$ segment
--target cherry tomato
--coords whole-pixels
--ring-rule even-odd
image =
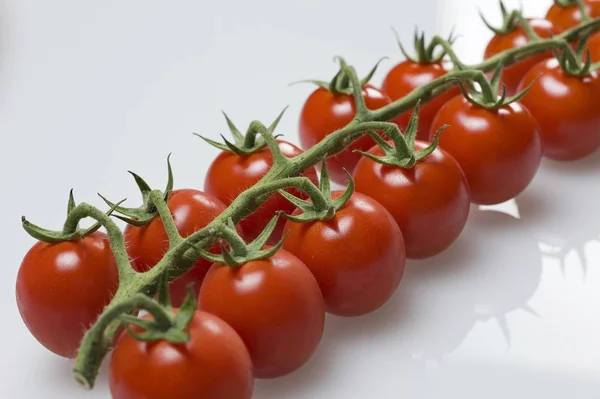
[[[539,123],[543,146],[543,155],[554,160],[565,161],[579,159],[591,154],[600,147],[600,109],[597,102],[600,97],[600,78],[598,72],[592,72],[584,77],[578,77],[566,74],[560,67],[558,60],[550,59],[537,65],[526,74],[521,83],[520,87],[528,87],[533,81],[537,79],[527,94],[521,101]]]
[[[450,101],[440,110],[433,123],[431,135],[435,135],[435,129],[445,124],[450,126],[440,134],[439,146],[450,154],[457,160],[465,174],[470,188],[472,203],[486,205],[498,204],[512,199],[524,190],[533,179],[540,165],[542,154],[542,147],[539,128],[535,120],[525,107],[518,102],[505,105],[495,111],[472,104],[461,94]]]
[[[320,87],[313,92],[306,100],[302,109],[299,122],[299,137],[302,148],[309,149],[321,141],[330,134],[351,122],[356,112],[355,102],[352,95],[340,94],[336,95],[330,91]],[[361,150],[365,151],[372,147],[375,143],[370,136],[364,135],[352,143],[343,151],[327,159],[326,163],[331,181],[340,184],[346,184],[347,176],[344,169],[351,173],[361,156],[361,155],[353,150]],[[368,109],[375,110],[387,105],[392,101],[372,85],[365,84],[362,93],[365,100],[365,104]]]
[[[316,280],[308,268],[296,257],[287,251],[281,249],[269,259],[250,261],[237,268],[218,263],[214,264],[208,272],[200,290],[199,299],[199,308],[216,315],[232,326],[240,335],[249,351],[254,367],[254,375],[258,378],[275,378],[291,373],[306,363],[318,347],[324,330],[325,311],[323,298]]]
[[[42,242],[38,242],[28,251],[21,264],[16,281],[16,295],[17,303],[22,319],[33,336],[47,349],[62,357],[73,358],[86,329],[90,327],[116,292],[119,283],[116,265],[105,233],[98,231],[82,239],[51,244]]]
[[[566,30],[576,26],[581,22],[581,13],[578,6],[575,4],[567,7],[563,7],[556,4],[553,4],[549,9],[546,15],[546,19],[562,30]],[[600,17],[600,0],[585,0],[587,10],[591,18],[595,18]]]
[[[595,63],[600,61],[600,32],[596,32],[590,36],[586,44],[586,48],[589,52],[591,62]]]
[[[466,178],[456,160],[444,150],[436,148],[430,155],[417,162],[413,168],[403,168],[379,163],[365,157],[358,164],[354,174],[356,190],[371,197],[383,205],[393,216],[401,230],[405,241],[407,258],[415,259],[431,257],[438,254],[447,248],[458,238],[466,223],[470,208],[470,196]],[[371,155],[382,156],[383,152],[378,145],[369,150]],[[416,141],[415,149],[420,150],[428,146],[428,142]]]
[[[213,195],[228,205],[243,191],[255,185],[269,170],[273,164],[271,152],[268,148],[265,148],[246,156],[240,156],[232,152],[222,151],[210,165],[205,177],[204,190],[208,193]],[[280,210],[288,213],[293,211],[296,207],[279,194],[275,193],[254,212],[240,222],[245,238],[250,241],[255,239],[264,229],[273,216]],[[278,140],[279,147],[285,157],[290,158],[301,154],[302,152],[299,148],[288,142]],[[281,233],[285,221],[281,218],[267,243],[276,244],[281,238]],[[314,183],[318,183],[316,168],[310,168],[301,175],[307,177]],[[290,193],[301,198],[306,198],[305,194],[299,190],[289,189]]]
[[[441,62],[422,64],[407,60],[398,64],[389,71],[382,84],[382,91],[393,101],[397,100],[405,96],[414,90],[443,76],[448,73],[450,69],[449,64]],[[417,139],[424,141],[428,140],[429,133],[431,122],[435,115],[445,102],[456,95],[461,92],[457,87],[453,87],[428,102],[423,104],[420,108],[420,115],[417,135]],[[394,120],[403,132],[408,125],[412,112],[412,110],[402,114]]]
[[[226,206],[217,198],[209,194],[193,189],[180,189],[172,191],[167,204],[181,237],[186,237],[208,225],[211,221],[225,210]],[[132,260],[132,265],[136,271],[143,272],[149,270],[159,262],[168,249],[169,245],[167,234],[160,217],[156,216],[153,220],[144,226],[138,227],[127,224],[124,233],[129,255]],[[187,273],[170,284],[170,292],[174,306],[180,306],[188,292],[186,287],[191,283],[196,292],[212,262],[201,258]],[[219,253],[219,248],[217,243],[209,250],[214,253]]]
[[[513,95],[517,93],[517,88],[520,81],[527,71],[536,64],[545,59],[551,58],[553,54],[549,51],[529,57],[504,68],[502,72],[502,80],[506,88],[507,95]],[[528,37],[523,27],[519,26],[506,34],[502,35],[498,34],[494,35],[487,45],[484,54],[484,58],[488,59],[506,50],[522,46],[529,42]],[[527,19],[536,34],[543,38],[548,38],[560,33],[562,30],[547,20],[539,19]]]
[[[283,247],[295,255],[306,264],[317,280],[325,301],[326,309],[329,313],[344,316],[358,316],[374,311],[387,302],[399,285],[404,273],[405,263],[405,247],[402,234],[392,215],[380,204],[368,196],[355,192],[344,206],[338,210],[332,219],[304,223],[288,221],[283,229],[287,234]],[[338,198],[344,191],[333,191],[333,199]]]
[[[124,333],[115,348],[110,362],[109,373],[109,387],[112,399],[189,399],[193,398],[212,399],[251,399],[253,391],[252,363],[249,354],[240,337],[227,323],[215,316],[205,312],[197,311],[186,329],[191,339],[185,344],[176,344],[163,340],[146,342],[135,340],[129,333]],[[139,327],[132,328],[139,332]]]

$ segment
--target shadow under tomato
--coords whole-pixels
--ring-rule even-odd
[[[367,388],[365,383],[372,381],[368,388],[370,397],[414,397],[429,392],[431,384],[431,364],[437,364],[443,370],[446,357],[459,348],[477,323],[495,319],[504,337],[503,344],[510,346],[510,327],[506,316],[510,313],[523,310],[534,313],[527,304],[538,288],[542,273],[541,255],[536,241],[523,223],[503,212],[474,210],[463,235],[455,245],[439,256],[425,261],[409,262],[406,274],[394,296],[382,307],[373,313],[356,318],[328,317],[324,339],[314,359],[298,372],[278,381],[259,381],[256,396],[269,399],[294,396],[300,398],[324,397],[323,392],[334,392],[341,376],[356,389],[356,397]],[[379,376],[383,366],[393,381],[380,382]],[[352,376],[361,374],[363,382],[356,382]],[[494,345],[498,336],[494,335],[487,338]]]
[[[580,176],[585,176],[598,179],[598,173],[600,170],[600,150],[598,150],[586,157],[575,161],[556,161],[545,158],[542,163],[542,167],[550,172],[559,174],[560,175],[569,175],[576,174]]]
[[[545,164],[531,186],[516,199],[521,220],[533,230],[534,236],[539,243],[543,254],[550,258],[558,260],[562,269],[566,271],[566,263],[568,254],[575,254],[578,258],[578,262],[585,273],[588,267],[589,260],[586,255],[585,249],[588,244],[595,241],[600,241],[600,212],[598,212],[598,198],[600,198],[600,185],[598,181],[598,174],[600,170],[600,152],[591,157],[580,161],[558,165],[554,162]]]

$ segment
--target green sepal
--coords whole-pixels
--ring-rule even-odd
[[[458,87],[461,91],[464,98],[475,106],[491,110],[496,110],[510,104],[521,100],[527,93],[530,89],[531,85],[512,96],[507,97],[505,85],[501,83],[501,79],[503,68],[502,62],[498,64],[490,81],[488,81],[484,78],[478,80],[480,88],[478,89],[471,81],[465,82],[459,81]]]
[[[333,61],[337,61],[340,65],[340,67],[330,82],[319,80],[302,80],[291,83],[290,85],[301,83],[311,83],[331,92],[335,95],[352,95],[353,92],[351,80],[346,71],[347,64],[344,58],[340,56],[335,56]],[[381,57],[376,63],[367,74],[367,75],[360,80],[361,87],[368,83],[374,75],[381,62],[389,57]]]
[[[560,7],[566,8],[575,5],[577,5],[577,0],[554,0],[554,4],[558,5]]]
[[[25,216],[21,216],[22,228],[32,237],[40,241],[48,243],[57,243],[67,241],[79,240],[92,234],[101,228],[102,224],[96,221],[93,225],[86,229],[79,229],[79,228],[72,232],[56,231],[43,228],[27,220]],[[76,207],[71,189],[68,208],[69,210],[69,215]],[[111,215],[119,205],[125,201],[125,199],[112,206],[106,213],[107,217]]]
[[[201,256],[206,259],[216,263],[222,263],[234,268],[238,268],[251,261],[269,258],[279,251],[283,245],[284,239],[280,240],[276,245],[268,248],[264,248],[267,241],[273,232],[279,219],[281,212],[278,212],[270,221],[266,227],[256,239],[248,244],[244,244],[242,239],[239,235],[232,221],[222,228],[217,234],[219,238],[227,242],[231,246],[231,250],[227,248],[219,241],[220,254],[214,254],[202,249],[200,251]]]
[[[331,219],[335,216],[336,212],[344,206],[353,194],[355,186],[354,181],[350,173],[345,168],[344,171],[348,177],[348,184],[343,194],[334,200],[331,191],[331,185],[326,163],[326,157],[321,162],[321,167],[319,187],[312,185],[313,189],[306,192],[312,200],[309,201],[299,198],[283,190],[277,190],[281,195],[303,212],[298,215],[288,214],[284,214],[285,218],[294,222],[301,223],[306,223],[318,220],[326,220]]]
[[[500,0],[499,3],[503,22],[501,27],[495,27],[489,23],[481,11],[479,11],[479,15],[486,27],[496,34],[499,35],[505,35],[511,32],[519,26],[522,22],[522,3],[520,10],[513,10],[509,13],[505,5],[503,1],[504,0]]]
[[[231,152],[239,156],[246,156],[264,149],[268,144],[266,140],[261,136],[256,136],[256,132],[250,132],[250,129],[244,136],[235,125],[225,112],[223,112],[227,124],[234,141],[228,140],[225,136],[221,134],[222,142],[215,141],[197,133],[192,133],[203,140],[210,145],[223,151]],[[275,139],[282,135],[275,135],[274,132],[288,107],[285,107],[267,129]]]
[[[354,150],[357,152],[377,163],[408,169],[412,168],[418,162],[432,153],[437,147],[440,132],[445,128],[440,128],[436,133],[432,142],[425,148],[415,152],[415,146],[418,129],[418,124],[421,100],[418,100],[411,115],[406,131],[402,135],[397,126],[391,124],[392,132],[385,133],[391,138],[393,145],[372,130],[367,133],[373,138],[385,155],[377,156],[364,151]]]
[[[98,194],[102,200],[122,215],[115,215],[113,216],[131,225],[141,227],[152,221],[157,214],[157,210],[153,203],[150,200],[150,193],[153,191],[146,181],[136,173],[129,171],[129,173],[133,176],[142,196],[142,206],[138,208],[130,208],[117,206],[106,198],[100,194]],[[171,154],[169,154],[167,158],[168,176],[167,183],[164,192],[164,198],[165,202],[168,201],[170,195],[173,189],[173,173],[170,161]]]
[[[570,76],[583,77],[588,75],[600,67],[600,63],[592,64],[590,53],[586,48],[590,33],[588,32],[583,35],[575,50],[574,50],[565,42],[560,51],[556,49],[552,49],[555,56],[558,61],[562,71]]]
[[[179,310],[175,313],[172,308],[166,274],[159,279],[158,298],[158,305],[152,312],[160,312],[160,323],[156,317],[151,319],[135,317],[129,314],[124,314],[120,316],[120,320],[132,337],[138,341],[149,342],[163,340],[175,344],[183,344],[189,341],[190,337],[187,331],[187,327],[193,318],[197,308],[197,298],[191,285],[187,287],[188,292]],[[140,332],[135,331],[130,327],[133,325],[140,327],[144,331]]]
[[[440,62],[447,54],[446,50],[442,48],[442,50],[437,53],[436,52],[438,45],[434,40],[428,44],[427,43],[424,30],[420,34],[418,28],[415,27],[414,37],[413,42],[415,53],[414,57],[410,55],[401,42],[398,32],[393,27],[392,29],[395,35],[397,43],[401,52],[406,59],[414,63],[423,64],[432,64]],[[447,41],[451,47],[457,38],[454,36],[454,32],[452,29]]]

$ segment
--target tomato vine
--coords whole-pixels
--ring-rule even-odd
[[[362,85],[355,69],[340,58],[341,70],[345,76],[356,106],[356,115],[350,123],[329,135],[316,145],[297,156],[289,158],[283,155],[271,128],[257,121],[251,122],[244,139],[241,135],[235,137],[237,146],[227,143],[228,148],[244,145],[244,150],[267,146],[273,157],[272,167],[258,183],[244,191],[217,217],[205,227],[184,238],[179,233],[167,205],[169,190],[151,190],[145,186],[145,206],[162,220],[169,242],[168,250],[154,267],[143,273],[133,270],[127,252],[123,233],[111,219],[111,213],[119,208],[117,203],[107,214],[84,202],[76,206],[70,201],[69,212],[63,231],[57,232],[41,229],[23,218],[23,226],[33,237],[43,241],[75,239],[83,234],[76,229],[80,220],[90,217],[106,228],[119,276],[119,286],[113,298],[93,325],[86,331],[75,359],[74,374],[77,381],[85,387],[92,389],[101,363],[113,344],[123,314],[132,312],[141,307],[152,308],[149,298],[157,294],[159,281],[166,276],[170,281],[183,275],[202,257],[208,256],[205,250],[223,235],[223,231],[256,211],[269,195],[284,189],[294,188],[306,193],[314,199],[319,198],[319,194],[309,195],[316,190],[308,177],[297,177],[305,170],[342,151],[363,135],[375,131],[383,132],[399,147],[413,149],[396,124],[388,121],[427,102],[459,84],[478,81],[484,88],[489,86],[485,73],[505,67],[539,53],[551,50],[564,50],[572,42],[600,29],[600,18],[592,19],[584,15],[582,23],[546,40],[535,35],[519,11],[510,14],[511,23],[521,25],[530,35],[530,41],[525,45],[502,52],[478,64],[464,65],[452,49],[451,41],[435,36],[427,48],[431,55],[437,46],[453,61],[454,69],[443,76],[414,90],[404,97],[376,110],[368,110],[362,92]],[[577,0],[583,11],[582,1]]]

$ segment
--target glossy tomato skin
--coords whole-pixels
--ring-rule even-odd
[[[405,241],[407,258],[414,259],[428,258],[438,254],[447,248],[458,238],[466,223],[471,205],[469,190],[465,176],[456,160],[444,150],[437,148],[432,154],[418,162],[413,168],[408,169],[382,164],[365,157],[360,161],[355,170],[354,177],[357,191],[373,198],[384,206],[393,216],[401,230]],[[377,156],[383,155],[381,148],[377,145],[368,152]],[[415,149],[424,149],[428,142],[416,141]]]
[[[588,41],[587,42],[586,47],[589,52],[591,61],[593,63],[599,62],[600,60],[600,32],[596,32],[590,36]]]
[[[355,192],[347,203],[337,211],[332,219],[303,223],[287,221],[283,231],[287,233],[284,248],[295,255],[306,264],[317,280],[324,298],[327,312],[342,316],[358,316],[375,311],[390,299],[398,287],[404,274],[405,262],[405,246],[402,234],[392,215],[379,203],[366,195]],[[334,190],[333,197],[338,198],[343,192]]]
[[[211,267],[201,287],[199,298],[199,308],[216,315],[232,326],[242,338],[249,351],[254,367],[254,377],[266,379],[284,376],[296,370],[306,363],[315,351],[322,337],[324,328],[325,310],[323,298],[316,280],[308,268],[296,257],[287,251],[281,249],[273,257],[263,260],[251,261],[236,269],[217,262]]]
[[[554,3],[548,10],[545,18],[559,28],[565,30],[574,27],[582,21],[581,14],[577,5],[573,5],[566,7],[562,7]],[[592,18],[600,17],[600,0],[585,0],[586,6],[588,12]]]
[[[169,209],[181,236],[186,237],[206,226],[227,208],[219,199],[214,196],[195,189],[177,189],[172,192],[167,203]],[[153,220],[144,226],[138,227],[129,224],[125,227],[124,235],[128,251],[134,269],[140,272],[148,271],[159,262],[168,249],[168,238],[160,217],[156,216]],[[187,293],[187,285],[192,284],[197,293],[201,282],[213,262],[201,258],[187,273],[170,284],[170,292],[174,306],[181,305]],[[218,253],[219,249],[217,243],[209,250],[214,253]]]
[[[507,96],[515,95],[520,81],[529,69],[541,61],[552,57],[552,53],[548,51],[524,59],[504,68],[502,74],[502,83],[505,85]],[[498,34],[494,35],[487,45],[484,54],[484,58],[488,59],[506,50],[522,46],[529,42],[528,36],[522,27],[519,26],[508,33],[503,35]],[[553,36],[562,32],[562,30],[548,21],[543,19],[527,19],[534,31],[542,38],[548,38]]]
[[[268,172],[273,163],[271,152],[268,147],[247,156],[240,156],[228,151],[221,152],[210,165],[205,177],[204,190],[208,193],[213,195],[228,205],[244,190],[253,186]],[[279,194],[275,193],[254,212],[239,223],[247,241],[254,240],[264,229],[273,216],[280,210],[290,214],[296,207]],[[290,158],[301,154],[302,150],[291,143],[278,139],[279,147],[285,157]],[[270,237],[268,243],[275,244],[281,239],[281,233],[285,221],[282,217],[278,222],[274,231]],[[314,183],[318,184],[316,168],[312,167],[302,174]],[[305,193],[295,189],[285,190],[296,196],[302,198],[306,197]]]
[[[356,112],[355,102],[352,95],[341,94],[337,95],[323,88],[317,88],[306,100],[301,111],[299,122],[299,137],[302,148],[309,149],[324,139],[328,135],[350,123]],[[343,169],[351,173],[361,156],[355,149],[366,151],[375,143],[371,137],[364,135],[352,143],[343,151],[328,158],[326,162],[330,178],[333,182],[344,185],[347,183],[347,176]],[[367,108],[373,110],[378,109],[391,103],[390,99],[373,86],[366,83],[362,91],[365,102]]]
[[[490,110],[472,104],[461,95],[459,95],[447,103],[437,115],[431,132],[432,137],[435,128],[446,124],[450,126],[440,134],[439,146],[453,156],[461,166],[467,178],[471,193],[472,202],[481,205],[494,205],[510,200],[522,192],[532,181],[540,165],[542,154],[542,146],[539,127],[532,115],[524,106],[516,101],[497,110]]]
[[[16,284],[16,295],[17,303],[22,319],[33,336],[47,349],[62,357],[73,358],[86,329],[90,327],[116,292],[119,283],[116,265],[105,233],[98,231],[82,239],[51,244],[42,242],[35,243],[24,258],[19,269]]]
[[[420,87],[447,74],[451,69],[449,64],[441,62],[426,64],[417,63],[407,60],[398,64],[389,71],[382,84],[382,91],[393,101],[397,100],[407,95],[415,89]],[[456,95],[461,92],[455,87],[446,91],[428,102],[421,105],[419,112],[419,119],[417,139],[424,141],[428,140],[431,123],[435,115],[445,102]],[[403,132],[408,125],[412,111],[409,111],[402,114],[394,120]]]
[[[173,344],[163,340],[147,342],[137,341],[127,333],[123,333],[111,357],[109,372],[109,386],[112,399],[188,399],[192,398],[213,399],[251,399],[253,391],[252,363],[249,354],[240,337],[230,326],[216,316],[198,310],[187,328],[191,340],[184,344]]]
[[[527,87],[537,79],[527,94],[521,101],[539,123],[543,146],[544,156],[557,161],[568,161],[582,158],[595,152],[600,146],[600,109],[597,102],[600,97],[600,77],[598,72],[593,72],[582,78],[568,75],[562,71],[556,59],[551,59],[537,65],[528,72],[521,83],[521,87]]]

